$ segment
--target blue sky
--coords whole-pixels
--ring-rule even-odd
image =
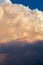
[[[13,3],[22,4],[26,6],[28,6],[32,9],[38,8],[38,9],[43,11],[43,0],[11,0]]]

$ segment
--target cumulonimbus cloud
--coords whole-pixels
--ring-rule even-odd
[[[27,7],[24,6],[20,4],[13,4],[9,3],[8,4],[9,0],[5,0],[7,1],[3,0],[1,1],[0,2],[1,3],[2,2],[6,2],[8,3],[4,3],[0,4],[0,41],[1,42],[13,40],[20,39],[21,41],[24,40],[25,42],[25,40],[29,42],[31,42],[34,41],[32,42],[39,40],[43,40],[43,12],[38,10],[39,9],[36,9],[32,10]]]

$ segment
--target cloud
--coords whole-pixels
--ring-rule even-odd
[[[20,4],[17,4],[5,3],[4,2],[9,2],[9,0],[0,0],[0,3],[3,2],[3,3],[4,4],[0,4],[0,37],[0,42],[10,41],[13,40],[17,40],[18,39],[22,41],[23,40],[24,41],[33,42],[39,40],[43,40],[43,12],[38,10],[39,9],[36,9],[32,10],[27,7],[24,6]]]
[[[6,54],[2,53],[4,54],[0,54],[0,65],[4,65],[5,62],[7,57]]]
[[[9,0],[0,0],[0,3],[11,3],[11,1]]]
[[[11,3],[7,0],[0,0],[0,65],[43,65],[43,12],[38,10],[38,9],[31,10],[29,7],[25,7],[24,5],[18,4],[13,4]]]
[[[2,45],[2,44],[0,44],[0,65],[12,65],[13,64],[13,65],[43,65],[43,41],[38,41],[31,44],[28,43],[28,44],[25,44],[23,47],[22,45],[20,46],[19,42],[17,42],[15,43],[15,41],[8,42],[8,44],[10,43],[10,45],[6,45],[6,44],[4,44]],[[12,42],[12,45],[11,45]],[[15,44],[14,43],[15,43]]]

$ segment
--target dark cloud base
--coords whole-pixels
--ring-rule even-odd
[[[18,42],[13,42],[15,41],[10,42],[9,41],[7,46],[6,44],[4,45],[5,44],[0,44],[0,65],[43,65],[43,39],[42,41],[38,41],[31,44],[27,43],[24,45],[24,43]]]

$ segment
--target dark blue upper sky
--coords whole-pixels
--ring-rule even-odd
[[[43,0],[11,0],[13,3],[22,4],[26,6],[28,6],[32,9],[38,8],[38,9],[43,11]]]

